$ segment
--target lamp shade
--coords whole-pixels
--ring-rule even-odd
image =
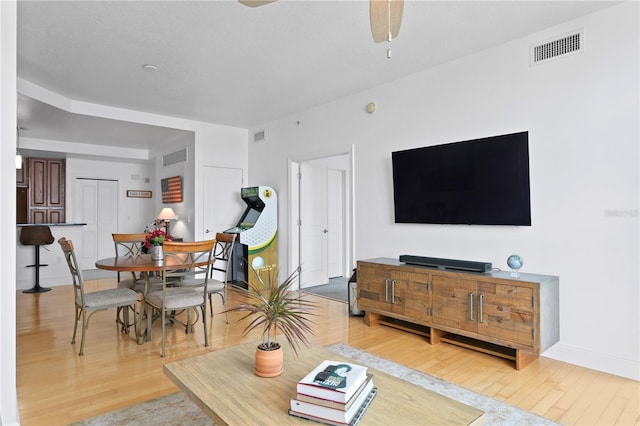
[[[173,208],[163,208],[159,214],[157,218],[159,220],[174,220],[178,218],[172,209]]]

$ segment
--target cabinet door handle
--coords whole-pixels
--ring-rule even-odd
[[[470,292],[469,295],[469,308],[470,318],[469,316],[470,321],[474,321],[473,308],[473,304],[474,292]]]
[[[389,280],[387,279],[385,279],[385,302],[389,302],[388,295],[388,286]]]
[[[485,322],[483,320],[483,293],[479,293],[479,322],[481,323]]]
[[[394,280],[392,280],[391,283],[391,303],[394,304],[395,304],[395,285],[396,281]]]

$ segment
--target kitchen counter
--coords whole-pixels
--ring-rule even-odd
[[[51,224],[18,224],[15,226],[20,227],[24,227],[43,226],[57,227],[64,226],[84,226],[88,224],[86,223],[53,223]]]

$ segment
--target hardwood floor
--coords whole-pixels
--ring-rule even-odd
[[[238,323],[239,313],[230,314],[230,324],[225,323],[225,315],[216,315],[209,323],[210,348],[205,348],[201,321],[197,324],[195,334],[186,335],[183,328],[171,325],[167,327],[167,357],[160,358],[161,335],[159,323],[154,324],[152,342],[138,346],[132,336],[119,333],[113,309],[95,314],[89,323],[84,356],[78,356],[79,338],[74,346],[70,344],[74,314],[72,288],[64,285],[42,294],[25,294],[17,291],[17,386],[20,416],[22,425],[63,425],[178,391],[177,387],[163,374],[162,364],[257,339],[257,335],[242,337],[243,323]],[[370,328],[364,325],[361,317],[348,317],[346,304],[307,294],[319,303],[314,342],[323,345],[341,342],[476,391],[564,424],[587,425],[640,425],[640,383],[634,381],[541,357],[521,371],[516,371],[509,361],[447,344],[429,345],[423,337],[384,326]],[[115,286],[115,279],[86,281],[90,291]],[[229,291],[230,306],[242,298],[241,292]],[[214,298],[214,310],[221,313],[222,307],[219,298]]]

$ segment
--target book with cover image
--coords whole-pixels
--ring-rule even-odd
[[[297,384],[297,393],[311,396],[341,403],[347,403],[366,379],[367,367],[341,361],[336,361],[326,360],[321,363],[302,379]]]

